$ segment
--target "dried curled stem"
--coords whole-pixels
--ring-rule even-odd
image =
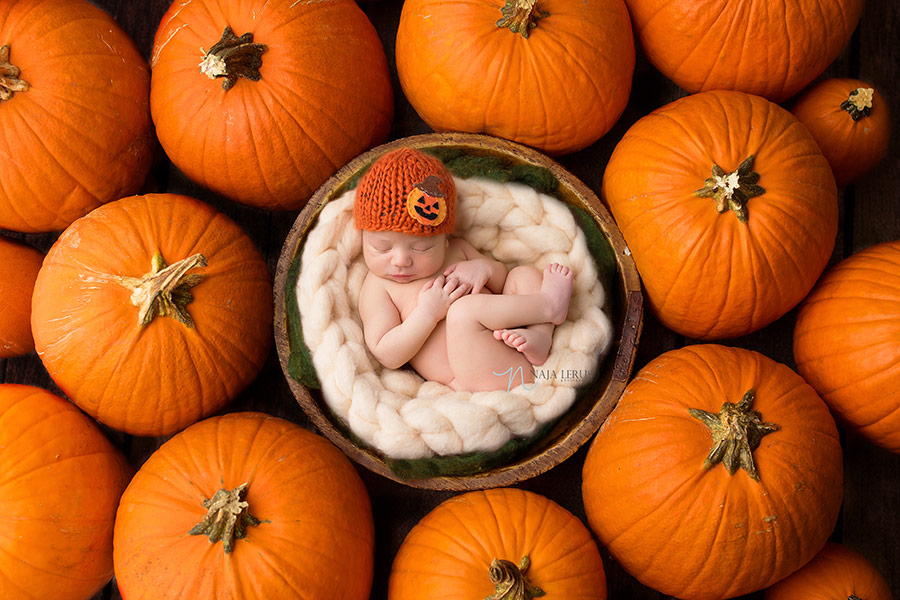
[[[871,113],[874,95],[874,88],[864,88],[860,87],[850,92],[847,99],[841,103],[840,108],[849,113],[853,121],[858,121],[863,118],[868,117]]]
[[[253,81],[259,81],[261,77],[259,70],[262,65],[262,54],[268,50],[267,46],[263,44],[253,43],[253,34],[248,32],[238,37],[229,26],[225,26],[221,39],[206,52],[202,61],[199,65],[199,70],[211,79],[224,78],[222,89],[226,91],[234,85],[240,76]]]
[[[549,16],[549,12],[535,9],[538,0],[506,0],[505,4],[501,9],[502,18],[496,22],[497,27],[504,28],[508,28],[514,33],[520,33],[524,38],[528,38],[532,29],[536,28],[539,20]]]
[[[762,422],[761,413],[750,409],[756,393],[751,389],[746,392],[738,403],[725,402],[719,413],[712,413],[698,409],[689,409],[689,415],[698,419],[709,429],[713,439],[713,446],[701,467],[705,470],[710,469],[721,462],[730,475],[734,475],[740,467],[755,481],[759,481],[759,475],[753,457],[753,451],[758,448],[763,437],[780,429],[779,424]]]
[[[19,78],[22,70],[9,62],[10,54],[10,45],[3,45],[0,49],[0,101],[10,100],[15,92],[24,92],[30,89],[30,85],[25,81]]]
[[[160,252],[153,256],[151,270],[141,277],[120,276],[115,278],[116,282],[131,291],[131,303],[139,308],[138,321],[140,326],[145,327],[151,323],[156,316],[166,316],[174,318],[189,328],[194,328],[194,322],[187,310],[187,305],[194,300],[190,290],[204,279],[203,274],[187,273],[190,269],[207,266],[206,258],[198,253],[168,266]]]
[[[752,170],[755,156],[751,155],[741,163],[735,171],[727,174],[717,163],[712,166],[712,176],[706,179],[703,188],[697,190],[693,193],[699,197],[709,197],[715,199],[717,212],[722,213],[730,209],[743,224],[749,221],[746,204],[749,199],[765,194],[765,190],[757,184],[760,175]]]
[[[249,513],[249,505],[243,499],[249,484],[245,483],[231,490],[219,489],[212,498],[203,501],[203,506],[209,510],[202,521],[193,527],[188,533],[192,535],[206,535],[213,544],[222,540],[224,552],[229,555],[232,551],[235,539],[244,539],[248,527],[259,525],[261,521]]]
[[[489,577],[495,588],[495,593],[484,600],[530,600],[536,597],[544,596],[545,592],[540,588],[528,582],[525,575],[530,566],[530,557],[524,556],[518,566],[510,561],[496,558],[492,561],[489,571]]]

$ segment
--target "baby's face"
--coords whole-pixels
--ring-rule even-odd
[[[443,264],[447,247],[449,242],[445,234],[429,237],[423,237],[394,232],[374,232],[362,230],[362,247],[364,260],[370,271],[377,276],[401,283],[405,283],[433,275],[440,270]]]

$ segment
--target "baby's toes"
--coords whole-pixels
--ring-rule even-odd
[[[564,277],[568,277],[572,272],[570,268],[566,266],[559,263],[550,263],[544,268],[547,272],[559,275]]]

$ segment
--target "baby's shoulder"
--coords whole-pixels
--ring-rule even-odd
[[[370,272],[366,274],[360,289],[360,302],[373,298],[382,298],[389,297],[386,284],[386,280]]]
[[[471,244],[461,237],[450,237],[449,242],[448,249],[451,253],[465,257],[471,253],[478,252]]]
[[[369,273],[364,280],[359,293],[357,304],[357,309],[361,318],[364,323],[372,319],[380,318],[377,315],[382,315],[393,308],[396,309],[396,305],[387,287],[385,280]]]
[[[452,248],[461,248],[471,245],[461,237],[453,236],[448,237],[449,247]]]

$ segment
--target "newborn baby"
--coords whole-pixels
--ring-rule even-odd
[[[516,373],[527,383],[533,382],[532,366],[542,365],[549,354],[554,326],[566,320],[574,276],[568,267],[551,263],[542,272],[531,266],[520,266],[508,271],[502,263],[485,256],[464,240],[453,237],[456,193],[452,177],[440,161],[419,151],[405,148],[387,153],[378,159],[362,177],[357,188],[354,209],[355,226],[362,231],[362,254],[369,271],[360,290],[359,307],[367,348],[387,368],[398,368],[407,363],[427,380],[439,382],[457,390],[476,391],[508,389]]]

